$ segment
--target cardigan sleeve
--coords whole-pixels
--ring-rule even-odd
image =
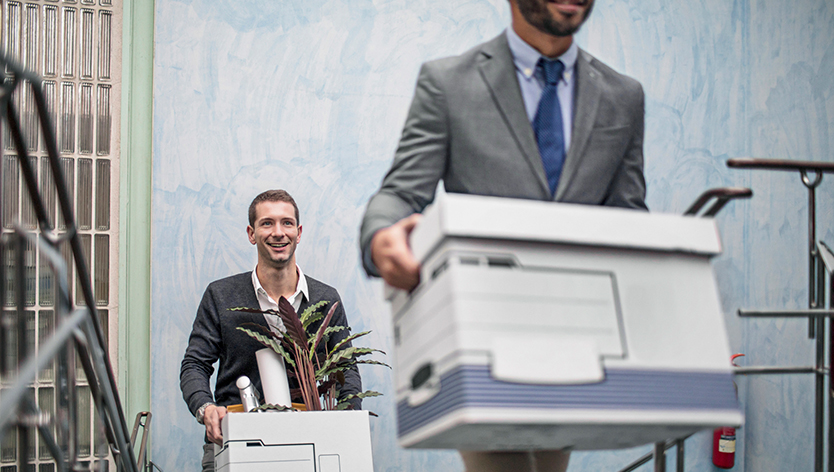
[[[213,365],[218,359],[221,348],[220,344],[222,339],[216,302],[210,285],[204,294],[198,309],[184,357],[181,364],[180,383],[182,394],[192,414],[196,414],[197,409],[203,404],[215,401],[210,386],[210,378],[214,371]]]

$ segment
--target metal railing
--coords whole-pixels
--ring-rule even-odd
[[[727,165],[733,168],[798,172],[803,185],[808,189],[808,230],[807,241],[809,268],[808,287],[808,310],[738,310],[739,317],[750,317],[809,318],[808,336],[815,341],[815,362],[813,366],[801,367],[743,367],[735,369],[737,374],[789,374],[812,373],[815,377],[814,472],[823,472],[826,461],[830,472],[834,469],[834,414],[831,407],[831,401],[834,397],[834,386],[830,373],[831,367],[834,363],[834,323],[830,320],[834,313],[831,299],[827,311],[825,307],[825,300],[834,294],[834,254],[824,242],[816,240],[816,190],[822,182],[825,173],[834,173],[834,162],[801,161],[753,158],[728,159]],[[828,412],[826,416],[825,391],[825,378],[828,374],[829,395]],[[825,446],[825,420],[828,416],[828,447]],[[829,340],[826,347],[825,334],[826,322],[829,329]],[[826,351],[829,357],[829,366],[825,365]],[[829,278],[829,288],[825,283],[826,273]],[[824,456],[827,448],[828,453],[827,462]]]
[[[141,444],[138,455],[138,463],[139,467],[150,472],[150,466],[152,463],[148,460],[147,451],[148,440],[150,436],[150,428],[152,417],[151,411],[144,411],[137,414],[132,432],[130,438],[131,445],[135,445],[138,431],[141,426],[142,430],[142,437]]]
[[[89,464],[78,459],[75,362],[79,360],[91,392],[95,409],[104,426],[104,433],[118,470],[136,472],[148,464],[136,461],[120,400],[102,329],[98,321],[90,276],[71,206],[72,202],[59,160],[54,129],[49,117],[40,77],[23,69],[0,54],[0,117],[7,121],[22,175],[40,230],[39,234],[29,233],[14,223],[13,231],[0,239],[0,250],[10,248],[16,257],[14,284],[16,310],[0,313],[0,376],[13,380],[12,387],[4,389],[0,403],[0,443],[8,433],[20,430],[17,455],[19,471],[29,471],[29,430],[36,430],[59,471],[84,470]],[[51,268],[57,282],[55,310],[56,327],[54,333],[41,343],[37,355],[28,355],[25,307],[26,280],[24,250],[27,243],[38,249]],[[27,146],[11,94],[28,86],[36,106],[38,121],[55,187],[60,212],[67,230],[59,235],[48,216],[27,151]],[[52,416],[40,410],[31,392],[31,386],[41,371],[49,366],[55,361],[56,414]],[[84,302],[74,306],[69,289],[69,271],[58,249],[62,243],[69,244]],[[16,343],[17,365],[8,365],[13,353],[8,352]],[[6,293],[6,274],[0,274],[0,293]],[[147,427],[142,444],[147,442]]]
[[[691,435],[679,439],[663,442],[656,443],[652,452],[646,454],[619,471],[620,472],[632,472],[654,459],[656,460],[656,470],[659,468],[665,470],[665,451],[674,447],[677,453],[676,458],[676,472],[684,472],[685,442]],[[658,457],[662,460],[657,461]]]

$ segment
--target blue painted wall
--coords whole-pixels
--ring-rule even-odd
[[[209,281],[253,268],[256,256],[245,235],[247,205],[253,196],[267,188],[285,188],[298,199],[304,231],[298,260],[307,273],[339,288],[354,328],[375,330],[368,343],[390,351],[390,324],[379,281],[367,280],[360,269],[356,238],[365,203],[378,185],[393,155],[421,61],[461,52],[501,32],[510,19],[506,0],[303,0],[156,0],[154,78],[152,382],[152,410],[155,414],[153,460],[166,470],[198,470],[203,430],[188,413],[178,387],[179,366],[198,302]],[[733,350],[747,353],[746,364],[809,364],[813,357],[805,321],[739,321],[733,313],[740,307],[804,307],[806,303],[806,194],[796,174],[728,170],[723,162],[729,157],[749,156],[833,161],[834,69],[834,4],[826,0],[767,1],[754,0],[598,0],[594,13],[577,38],[580,45],[613,67],[642,81],[646,92],[646,170],[649,205],[654,212],[682,212],[703,189],[727,185],[752,187],[756,195],[752,201],[733,204],[718,217],[726,253],[714,262]],[[803,376],[738,379],[748,424],[741,430],[736,470],[765,471],[809,470],[812,462],[812,382]],[[390,371],[370,367],[361,371],[366,385],[387,395],[366,401],[366,407],[381,415],[371,423],[378,471],[462,471],[456,453],[408,451],[397,448]],[[570,470],[617,470],[648,449],[574,454]],[[820,238],[834,243],[834,179],[828,177],[819,193]],[[687,441],[687,471],[710,471],[711,436],[702,433]]]

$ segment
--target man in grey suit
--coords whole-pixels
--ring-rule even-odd
[[[641,84],[612,70],[581,49],[573,42],[573,36],[592,10],[595,0],[509,0],[513,24],[505,33],[459,56],[424,63],[394,161],[378,192],[370,199],[362,225],[360,237],[364,266],[369,275],[382,276],[390,285],[410,291],[419,283],[419,266],[408,246],[408,235],[420,219],[419,213],[433,200],[438,182],[442,179],[447,192],[646,209],[643,168],[644,98]],[[462,453],[468,471],[511,470],[553,471],[566,469],[568,455],[554,450],[535,453]],[[511,219],[513,215],[495,215]]]

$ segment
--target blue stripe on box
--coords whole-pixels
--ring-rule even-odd
[[[489,366],[464,365],[457,367],[441,377],[439,393],[427,402],[416,407],[409,406],[407,400],[399,401],[397,407],[399,436],[405,435],[451,412],[466,407],[482,407],[542,409],[675,410],[738,410],[739,406],[730,373],[713,373],[674,371],[615,369],[606,370],[604,380],[598,383],[578,385],[538,385],[514,383],[496,380],[490,376]]]

